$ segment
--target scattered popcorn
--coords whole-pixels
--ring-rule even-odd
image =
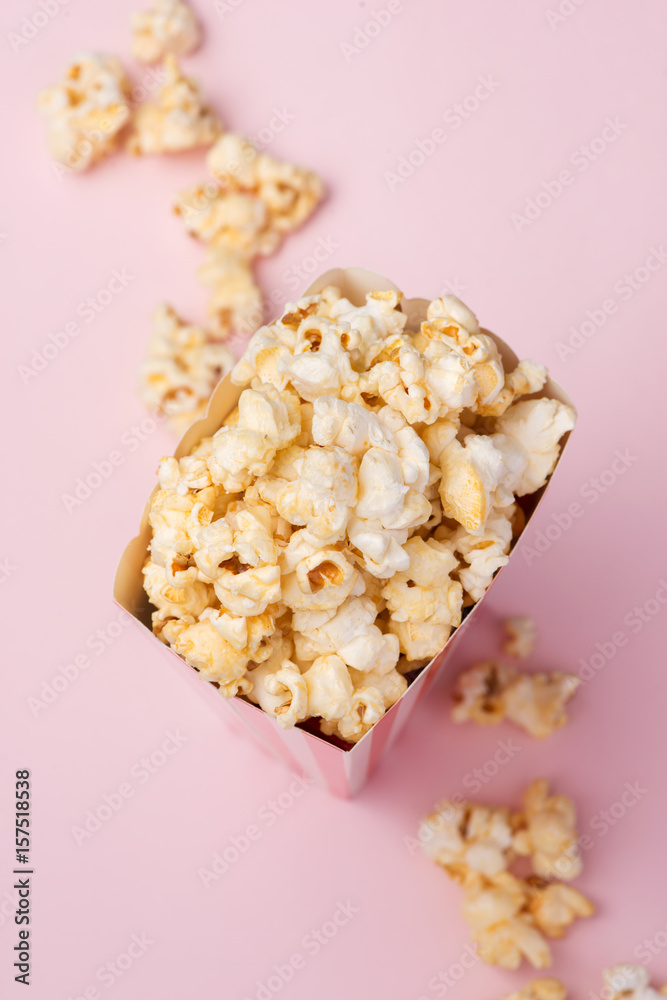
[[[192,52],[199,46],[201,39],[201,31],[199,23],[193,10],[181,0],[153,0],[153,6],[147,10],[131,13],[132,43],[132,54],[138,60],[145,63],[154,63],[164,58],[166,54],[186,55]]]
[[[502,648],[506,655],[522,659],[527,658],[533,650],[537,637],[537,628],[535,622],[528,616],[515,616],[507,619],[503,622],[506,638]]]
[[[201,282],[211,293],[207,309],[211,327],[217,338],[224,339],[235,333],[243,335],[255,329],[262,320],[262,295],[253,277],[250,262],[241,255],[228,252],[223,248],[211,246],[207,248],[205,260],[197,273]]]
[[[182,434],[191,423],[205,415],[211,392],[221,377],[230,370],[234,362],[234,357],[227,347],[212,340],[202,328],[185,323],[169,305],[162,303],[153,316],[153,330],[149,344],[148,359],[139,367],[140,397],[150,410],[165,415],[173,431]]]
[[[207,169],[216,181],[192,186],[178,197],[173,210],[182,218],[188,232],[204,242],[252,256],[270,254],[276,250],[284,235],[301,225],[309,216],[323,196],[323,186],[318,177],[310,171],[277,161],[267,154],[258,152],[248,141],[232,133],[226,133],[216,142],[207,155]]]
[[[553,400],[512,401],[543,378],[505,374],[494,338],[481,332],[471,311],[451,295],[432,303],[419,329],[408,330],[399,292],[369,292],[364,304],[354,304],[332,286],[287,305],[281,318],[255,331],[230,377],[241,388],[238,404],[215,433],[182,459],[163,459],[150,515],[153,538],[145,571],[147,592],[155,608],[153,630],[226,695],[245,695],[286,729],[316,717],[322,733],[354,745],[400,698],[417,672],[440,652],[467,609],[483,596],[525,522],[514,495],[530,481],[538,489],[557,461],[560,435],[571,426],[571,413]],[[539,928],[559,934],[584,906],[576,896],[504,877],[515,854],[532,854],[537,877],[569,855],[574,831],[560,797],[540,799],[534,791],[526,796],[526,816],[468,805],[457,808],[432,841],[433,857],[464,885],[485,952],[507,965],[528,954],[537,965],[550,956]],[[313,209],[321,188],[313,175],[273,161],[236,135],[223,135],[209,151],[208,165],[218,185],[203,191],[192,216],[181,199],[186,226],[208,245],[200,278],[213,291],[210,313],[222,338],[252,320],[261,307],[250,269],[253,257],[268,250]],[[566,674],[522,676],[512,669],[483,663],[460,679],[457,717],[493,723],[506,716],[536,735],[545,735],[565,721],[564,704],[573,692]],[[188,351],[225,350],[164,306],[157,314],[154,358],[146,367],[144,385],[154,407],[188,412],[201,403],[206,367],[200,361],[201,382],[189,377]],[[503,919],[483,922],[484,900],[513,900]]]
[[[568,721],[564,706],[575,694],[580,682],[578,676],[559,672],[551,673],[524,674],[517,672],[515,668],[495,661],[485,661],[469,668],[458,677],[453,697],[456,704],[451,715],[455,722],[473,721],[479,724],[499,724],[505,717],[537,738],[546,738]]]
[[[658,989],[651,987],[649,973],[645,967],[628,964],[624,964],[603,970],[604,994],[610,1000],[657,1000],[667,994],[667,984]]]
[[[565,796],[548,797],[546,780],[533,782],[524,795],[524,813],[513,813],[507,808],[444,800],[421,824],[419,838],[425,853],[464,889],[463,914],[471,928],[473,940],[483,961],[510,969],[516,969],[525,957],[535,968],[547,968],[551,963],[551,952],[546,938],[560,938],[575,919],[589,917],[594,913],[594,906],[581,892],[561,882],[547,880],[544,875],[573,878],[582,870],[577,848],[573,806]],[[517,856],[530,854],[534,874],[523,879],[509,871]]]
[[[164,60],[165,79],[157,94],[157,101],[144,103],[138,107],[134,115],[133,130],[127,143],[128,152],[138,155],[178,152],[211,144],[221,132],[223,126],[215,114],[204,101],[199,87],[193,79],[182,75],[176,57],[170,54]]]
[[[85,170],[117,148],[119,133],[130,119],[129,97],[131,86],[120,61],[114,56],[103,53],[82,53],[68,68],[61,82],[41,92],[38,99],[38,109],[47,117],[49,149],[55,160],[73,170],[80,171]]]
[[[582,861],[578,846],[578,836],[576,826],[576,811],[572,800],[563,795],[549,796],[547,779],[540,779],[533,782],[525,792],[523,803],[526,827],[517,832],[514,839],[514,848],[519,855],[530,855],[532,867],[536,875],[546,878],[558,877],[569,881],[577,877],[582,869]]]

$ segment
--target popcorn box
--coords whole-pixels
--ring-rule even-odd
[[[286,731],[273,718],[243,696],[223,698],[214,686],[195,678],[195,688],[217,708],[237,732],[248,735],[270,754],[340,797],[350,797],[358,793],[377,765],[387,754],[420,700],[442,672],[445,664],[471,623],[486,594],[467,613],[444,647],[414,678],[402,696],[357,744],[348,744],[320,733],[317,720],[309,720]],[[114,587],[114,600],[152,635],[150,620],[151,608],[142,585],[142,568],[150,541],[151,533],[148,517],[154,490],[145,507],[138,536],[129,543],[118,565]],[[174,453],[177,459],[189,454],[202,438],[212,436],[235,406],[242,391],[227,376],[218,385],[212,395],[206,417],[194,423],[184,435]],[[373,272],[358,268],[330,270],[317,279],[303,294],[317,294],[328,285],[335,285],[356,305],[363,305],[367,291],[376,290],[397,290],[397,286]],[[403,299],[402,308],[408,317],[407,329],[416,329],[425,317],[428,299]],[[539,396],[551,397],[571,406],[571,401],[559,385],[549,378]],[[555,471],[543,488],[525,499],[526,526],[549,486]],[[518,360],[514,352],[494,334],[506,370],[514,368]],[[155,636],[155,641],[172,656],[189,675],[197,672]],[[560,462],[570,433],[561,440]],[[512,550],[522,542],[520,535]]]

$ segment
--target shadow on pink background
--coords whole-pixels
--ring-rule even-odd
[[[33,999],[239,998],[385,997],[394,1000],[500,998],[532,977],[475,964],[457,979],[470,939],[459,911],[460,891],[410,844],[420,818],[440,798],[457,790],[481,802],[516,804],[526,783],[541,774],[578,802],[581,831],[593,839],[579,884],[599,911],[554,946],[554,967],[576,998],[600,993],[602,966],[647,958],[655,984],[667,981],[664,851],[664,654],[667,588],[664,521],[664,293],[667,264],[664,170],[664,9],[654,0],[637,9],[615,0],[567,4],[552,0],[498,4],[404,0],[381,31],[363,29],[385,4],[252,0],[196,5],[207,31],[204,47],[185,62],[231,128],[256,137],[279,111],[287,122],[267,148],[278,157],[301,162],[322,174],[331,193],[324,207],[258,271],[264,292],[288,301],[310,282],[316,248],[319,269],[358,264],[388,275],[410,296],[456,292],[520,354],[544,363],[576,402],[580,421],[553,487],[450,670],[498,652],[499,621],[505,613],[531,613],[541,632],[531,666],[586,671],[566,729],[541,744],[512,728],[453,727],[449,720],[449,679],[444,677],[359,799],[348,803],[295,783],[290,774],[221,724],[197,685],[112,605],[111,586],[117,558],[135,530],[160,457],[173,450],[174,438],[145,414],[135,392],[136,369],[145,352],[151,311],[163,297],[193,321],[203,319],[205,296],[194,275],[202,253],[169,210],[176,191],[204,175],[203,155],[135,160],[120,154],[85,176],[56,177],[47,155],[34,95],[57,78],[77,49],[100,48],[121,54],[137,80],[145,71],[129,60],[128,3],[70,0],[16,52],[11,38],[40,8],[36,2],[12,0],[2,10],[5,118],[0,253],[3,286],[5,531],[0,551],[7,695],[2,699],[3,831],[0,841],[0,959],[3,996],[23,995],[13,980],[12,795],[16,768],[33,770]],[[68,510],[63,499],[114,450],[123,462],[84,502]],[[24,374],[46,343],[78,316],[82,331],[31,377]],[[80,304],[106,287],[115,270],[127,283],[89,323],[81,322]],[[86,817],[106,804],[99,829],[87,834]],[[515,748],[501,767],[493,763],[501,743]]]

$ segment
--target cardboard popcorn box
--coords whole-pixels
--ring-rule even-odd
[[[232,723],[237,731],[246,733],[267,751],[337,795],[348,797],[357,793],[378,764],[386,755],[418,703],[434,682],[466,630],[470,627],[484,596],[466,614],[460,626],[454,630],[443,649],[416,675],[402,696],[357,744],[347,744],[336,738],[322,735],[314,719],[287,730],[280,727],[276,720],[244,697],[223,698],[215,686],[205,682],[195,685]],[[129,543],[119,563],[114,586],[114,598],[119,605],[130,613],[141,627],[150,630],[151,607],[142,586],[142,569],[150,541],[151,531],[148,521],[152,493],[143,512],[139,535]],[[191,425],[174,452],[176,458],[189,454],[202,438],[212,436],[236,405],[242,390],[225,377],[213,392],[206,417]],[[329,270],[312,284],[303,295],[316,294],[328,285],[335,285],[356,305],[363,305],[368,290],[396,290],[396,286],[378,275],[361,268]],[[425,317],[428,299],[404,300],[401,307],[408,317],[407,329],[417,329]],[[559,385],[549,378],[539,395],[554,398],[571,406],[571,402]],[[541,490],[527,498],[523,507],[527,524],[549,486],[551,478]],[[494,334],[506,371],[514,368],[517,362],[516,355]],[[162,649],[167,649],[185,672],[196,673],[183,659],[154,637]],[[561,439],[560,461],[570,434]],[[521,541],[520,536],[511,552]]]

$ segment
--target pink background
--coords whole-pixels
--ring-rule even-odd
[[[135,372],[145,352],[151,310],[164,297],[192,319],[202,319],[205,296],[194,275],[202,253],[169,210],[176,191],[204,175],[202,154],[138,161],[119,155],[86,176],[57,179],[33,102],[80,48],[105,48],[124,57],[137,80],[143,71],[127,58],[129,1],[72,0],[15,53],[8,37],[39,9],[36,0],[10,0],[1,10],[5,113],[0,253],[3,284],[5,491],[2,586],[6,693],[2,700],[2,816],[10,820],[15,768],[33,769],[33,998],[48,1000],[110,995],[116,1000],[252,997],[297,952],[304,962],[278,993],[293,1000],[370,996],[409,1000],[439,996],[500,997],[531,977],[476,965],[449,989],[433,980],[442,973],[456,978],[469,937],[459,912],[460,890],[406,842],[436,800],[457,790],[481,801],[516,804],[527,781],[544,774],[578,802],[581,831],[592,838],[579,884],[599,910],[554,946],[554,968],[577,997],[599,992],[601,967],[637,956],[644,940],[655,941],[654,982],[667,982],[664,844],[664,603],[664,495],[660,493],[664,447],[664,299],[665,269],[664,8],[657,0],[560,3],[573,13],[556,21],[559,0],[404,2],[389,24],[356,53],[341,49],[384,3],[236,0],[221,17],[212,4],[197,4],[206,28],[205,46],[187,62],[230,127],[255,136],[280,108],[294,117],[268,147],[273,154],[312,166],[324,177],[331,195],[317,215],[258,270],[264,290],[286,300],[309,282],[310,257],[321,240],[335,247],[318,269],[358,264],[388,275],[411,296],[456,291],[518,352],[545,363],[578,404],[580,422],[547,500],[527,531],[524,552],[551,525],[549,542],[530,560],[519,550],[459,650],[453,668],[496,654],[501,616],[529,612],[539,623],[540,639],[530,666],[577,670],[599,650],[600,668],[578,694],[567,729],[541,744],[511,728],[453,727],[449,721],[449,678],[439,685],[359,799],[345,803],[312,788],[295,798],[291,775],[222,725],[197,682],[133,624],[118,630],[110,591],[117,558],[135,530],[159,458],[174,448],[168,431],[147,421],[135,391]],[[133,276],[126,288],[26,385],[19,367],[77,315],[77,305],[106,286],[115,268]],[[12,825],[4,823],[0,841],[0,971],[2,996],[24,995],[13,978]],[[123,462],[86,501],[68,513],[61,498],[114,450]],[[207,890],[198,873],[253,823],[260,834]],[[125,782],[132,793],[94,835],[77,844],[76,828]],[[438,127],[447,138],[392,191],[387,175]],[[317,953],[307,937],[348,901],[357,911]],[[33,701],[82,653],[90,663],[40,711]],[[188,739],[147,773],[140,761],[159,750],[170,730]],[[126,952],[133,934],[153,942],[115,972],[97,973]],[[472,94],[483,76],[493,92],[461,118],[454,108]],[[557,349],[587,318],[594,315],[579,348],[566,355]],[[523,227],[515,219],[546,184],[536,219]],[[521,748],[500,768],[493,762],[500,740]],[[639,786],[634,804],[619,805],[627,783]],[[560,190],[551,182],[567,169],[571,182]],[[95,632],[119,633],[105,647]],[[618,124],[600,141],[607,118]],[[485,779],[474,795],[475,767]],[[581,514],[567,525],[570,504]]]

